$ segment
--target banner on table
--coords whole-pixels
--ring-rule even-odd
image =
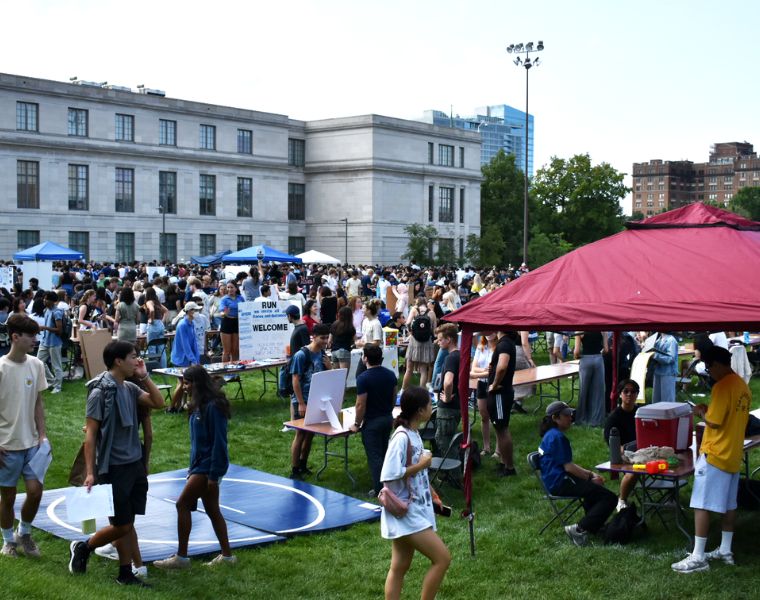
[[[265,301],[261,302],[242,302],[238,306],[239,342],[239,355],[241,360],[281,359],[286,357],[286,349],[289,343],[292,329],[285,311],[290,303],[286,301]]]
[[[13,292],[14,276],[14,266],[5,266],[0,268],[0,287],[4,288],[10,292]]]

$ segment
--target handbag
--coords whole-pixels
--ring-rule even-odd
[[[409,494],[409,499],[405,500],[400,499],[391,489],[384,484],[377,497],[380,504],[384,509],[396,518],[402,518],[407,514],[409,506],[413,498],[407,479],[405,477],[405,481]],[[412,444],[406,432],[401,432],[408,437],[407,448],[407,456],[406,467],[411,466],[412,454]]]
[[[84,484],[86,477],[85,443],[83,442],[75,458],[71,468],[68,481],[71,486],[80,487]]]

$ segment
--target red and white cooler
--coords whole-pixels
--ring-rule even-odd
[[[689,404],[676,402],[661,402],[639,407],[635,417],[637,446],[639,449],[654,446],[664,446],[671,447],[678,451],[688,450],[692,442],[693,423],[692,408]]]

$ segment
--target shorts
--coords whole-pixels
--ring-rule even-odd
[[[333,365],[337,364],[340,362],[346,363],[350,362],[351,355],[351,351],[347,349],[342,348],[332,350],[331,355],[331,360]]]
[[[146,506],[148,482],[143,461],[137,461],[132,463],[121,465],[112,465],[107,473],[99,476],[99,483],[111,483],[113,490],[114,516],[109,518],[111,525],[116,526],[128,525],[133,523],[136,515],[144,515]]]
[[[0,468],[0,487],[16,488],[18,482],[21,477],[25,480],[37,480],[36,476],[29,465],[29,463],[38,450],[38,446],[34,446],[28,449],[15,451],[8,450],[3,458],[4,466]]]
[[[488,395],[487,389],[488,387],[487,381],[478,380],[477,384],[476,393],[476,399],[487,399]]]
[[[690,504],[690,508],[705,510],[712,512],[724,514],[737,508],[737,497],[739,477],[739,473],[729,473],[710,464],[706,459],[706,455],[702,454],[698,459],[695,465],[694,480]]]
[[[491,422],[497,431],[502,431],[507,429],[509,425],[514,395],[511,389],[507,392],[503,389],[496,392],[489,392],[487,398],[487,406]]]
[[[223,317],[220,328],[220,332],[226,334],[239,334],[238,325],[238,318]]]
[[[291,402],[291,404],[293,408],[293,416],[294,420],[297,419],[305,418],[305,415],[300,414],[298,405],[298,401],[295,398],[295,396],[293,396]]]

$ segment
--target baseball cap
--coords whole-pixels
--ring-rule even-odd
[[[185,312],[192,310],[192,311],[196,311],[200,310],[200,306],[196,303],[191,301],[185,304],[184,308]]]
[[[300,316],[300,310],[294,305],[289,305],[285,310],[286,315],[287,315],[293,318],[299,318]]]
[[[546,416],[552,416],[561,414],[568,415],[572,415],[574,410],[564,402],[560,401],[554,401],[547,406],[546,411]]]

